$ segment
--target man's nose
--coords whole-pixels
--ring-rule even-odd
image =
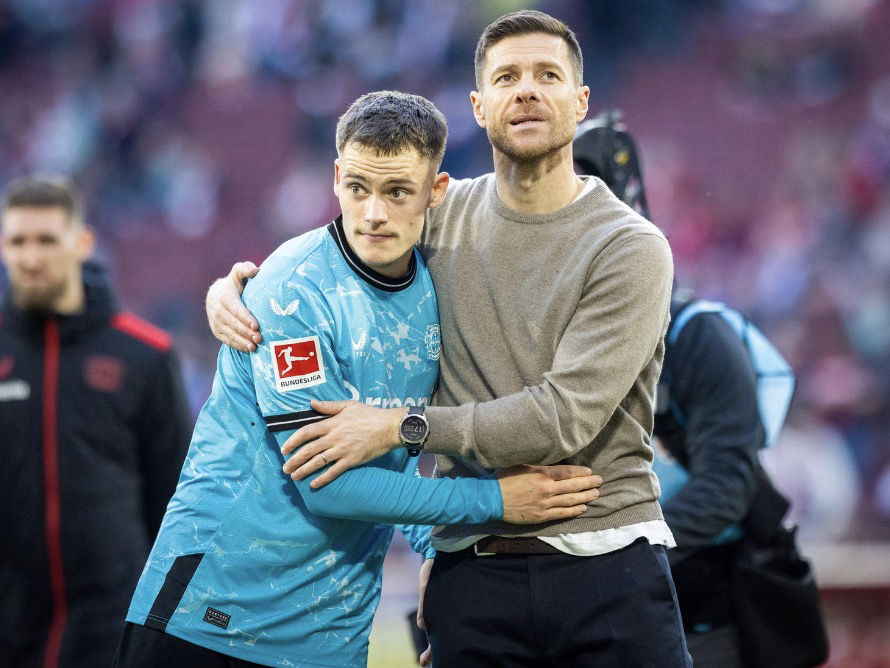
[[[21,249],[21,253],[19,257],[20,265],[27,270],[35,270],[40,268],[44,262],[44,254],[35,244],[27,244]]]
[[[521,76],[517,84],[515,93],[518,101],[525,102],[539,99],[539,89],[538,82],[533,74],[529,73]]]
[[[388,215],[385,203],[382,198],[376,195],[372,195],[367,199],[364,211],[364,218],[365,222],[375,226],[385,223],[388,219]]]

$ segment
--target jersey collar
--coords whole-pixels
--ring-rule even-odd
[[[385,291],[394,292],[406,289],[412,284],[417,270],[416,256],[413,251],[407,273],[401,277],[391,278],[380,273],[363,263],[347,242],[341,215],[326,227],[333,238],[345,260],[350,267],[359,277],[372,286]]]

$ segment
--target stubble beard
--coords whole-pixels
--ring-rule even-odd
[[[546,142],[525,147],[518,146],[516,142],[508,138],[507,132],[498,127],[491,127],[488,133],[489,140],[493,147],[513,162],[530,165],[542,162],[555,155],[572,141],[572,135],[565,139],[559,135],[556,128],[550,128]]]
[[[66,288],[64,281],[60,281],[41,288],[26,288],[13,282],[10,283],[12,299],[16,308],[23,312],[38,315],[46,315],[54,312],[59,299],[64,295]]]

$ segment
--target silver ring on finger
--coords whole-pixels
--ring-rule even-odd
[[[325,464],[329,464],[329,462],[324,451],[323,450],[320,454]]]

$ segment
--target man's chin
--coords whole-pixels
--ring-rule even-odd
[[[49,314],[53,312],[56,299],[56,295],[43,290],[25,290],[12,288],[12,297],[13,303],[17,309],[23,312],[39,315]]]
[[[522,147],[510,146],[505,149],[499,149],[505,156],[514,162],[519,163],[535,164],[543,161],[557,153],[559,149],[551,146],[541,147]]]
[[[542,161],[559,152],[565,144],[545,140],[535,141],[520,141],[510,140],[504,137],[489,137],[494,148],[511,160],[520,163],[534,163]]]

